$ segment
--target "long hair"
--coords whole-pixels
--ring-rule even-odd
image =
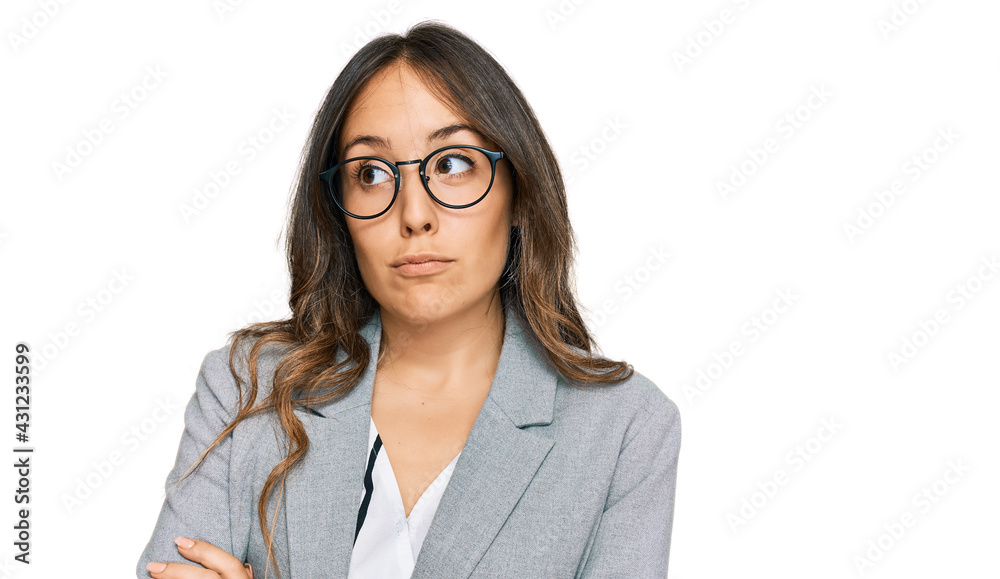
[[[371,40],[350,59],[329,90],[315,118],[299,164],[288,223],[286,250],[291,280],[289,303],[291,314],[287,319],[253,324],[230,333],[229,366],[239,388],[239,412],[181,480],[200,466],[209,452],[247,417],[264,412],[274,412],[287,438],[287,454],[268,475],[257,503],[259,521],[268,546],[269,561],[277,565],[266,517],[267,502],[280,478],[279,503],[288,471],[308,452],[309,439],[293,408],[326,402],[344,395],[362,378],[370,361],[369,347],[358,331],[379,306],[363,284],[344,216],[337,208],[317,175],[337,162],[337,141],[352,100],[372,77],[392,64],[405,64],[425,81],[429,89],[464,121],[507,153],[511,166],[515,192],[507,260],[498,284],[503,309],[518,314],[557,371],[571,383],[599,385],[620,382],[632,376],[632,365],[595,356],[596,345],[580,315],[572,275],[576,241],[569,221],[564,182],[555,156],[528,102],[505,70],[484,48],[454,28],[433,20],[418,23],[402,34],[387,34]],[[280,346],[284,356],[273,372],[271,392],[255,407],[258,388],[257,360],[264,346]],[[249,391],[236,368],[236,352],[249,342]],[[336,363],[338,350],[347,355]]]

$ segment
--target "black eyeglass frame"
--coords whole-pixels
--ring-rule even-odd
[[[337,207],[347,215],[357,219],[372,219],[380,216],[387,212],[393,205],[398,195],[401,180],[398,166],[419,163],[418,169],[423,187],[435,202],[445,207],[453,209],[462,209],[475,205],[484,199],[491,189],[496,175],[496,165],[499,160],[508,156],[502,151],[491,151],[477,146],[467,145],[449,145],[435,150],[422,159],[393,162],[377,156],[360,156],[347,159],[320,173],[319,178],[327,184],[329,193]],[[477,200],[461,205],[455,205],[447,203],[436,197],[429,187],[430,177],[425,174],[426,166],[432,157],[447,149],[471,149],[481,152],[491,161],[491,180],[486,190]],[[338,200],[334,190],[333,175],[339,168],[347,163],[364,159],[369,159],[383,162],[392,169],[394,180],[394,191],[393,196],[387,207],[375,215],[367,216],[361,216],[347,211]]]

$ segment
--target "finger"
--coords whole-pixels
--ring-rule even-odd
[[[154,579],[219,579],[220,575],[215,571],[187,564],[177,563],[165,563],[149,562],[146,568]]]
[[[181,555],[188,559],[201,564],[207,569],[215,572],[223,579],[247,579],[248,575],[243,563],[233,555],[208,542],[194,540],[178,536],[175,542]]]

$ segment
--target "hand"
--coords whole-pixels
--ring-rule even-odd
[[[181,555],[204,566],[204,569],[193,565],[178,563],[169,563],[151,562],[147,564],[146,568],[155,579],[253,579],[253,571],[249,564],[244,564],[232,555],[208,542],[191,540],[184,537],[176,537],[175,542]]]

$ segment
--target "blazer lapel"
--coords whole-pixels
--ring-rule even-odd
[[[525,322],[508,309],[504,339],[495,377],[449,481],[420,551],[412,577],[467,577],[479,562],[553,445],[553,441],[521,427],[552,423],[557,374],[554,368],[538,354],[542,351],[526,331]],[[310,449],[286,480],[288,536],[291,577],[328,576],[347,577],[368,456],[368,439],[372,394],[381,333],[380,312],[376,312],[359,331],[370,347],[370,362],[360,382],[342,399],[297,412],[310,439]]]
[[[287,521],[291,576],[304,578],[318,576],[347,577],[353,546],[367,460],[371,402],[381,331],[380,317],[376,313],[359,331],[370,347],[370,362],[360,382],[343,398],[297,412],[305,427],[311,446],[297,467],[298,473],[287,478]],[[343,351],[338,353],[338,360],[343,360]]]
[[[468,577],[485,553],[552,447],[553,441],[535,432],[520,429],[525,426],[550,424],[552,420],[556,386],[556,371],[539,356],[522,320],[508,310],[506,330],[499,363],[491,388],[463,449],[416,560],[412,578],[449,577]]]

